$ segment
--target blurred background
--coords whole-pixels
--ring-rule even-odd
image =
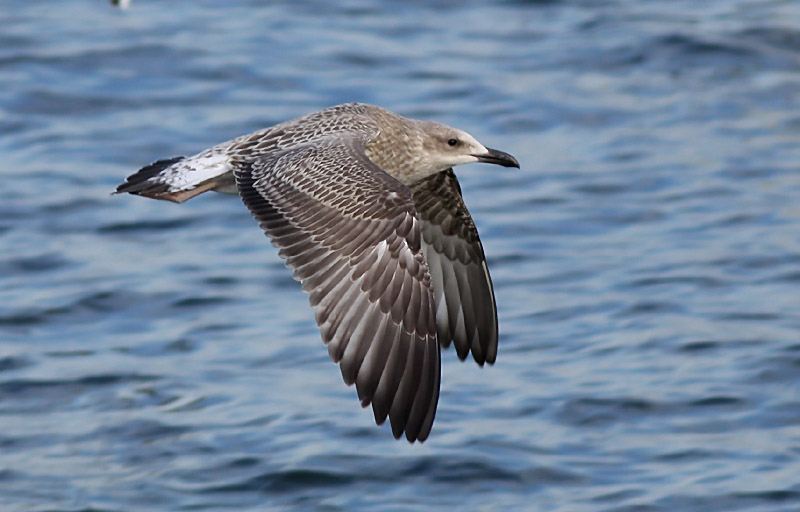
[[[800,2],[756,0],[452,1],[425,2],[198,0],[189,3],[134,0],[125,11],[100,0],[41,2],[3,0],[0,24],[0,510],[7,511],[309,510],[314,511],[800,511],[800,173]],[[521,171],[475,165],[458,168],[464,195],[482,235],[497,294],[501,333],[497,364],[481,369],[444,352],[441,400],[434,430],[425,445],[394,441],[387,426],[377,429],[329,360],[305,297],[237,197],[208,194],[182,205],[108,194],[130,173],[158,158],[189,154],[250,131],[348,100],[375,103],[405,115],[454,125],[519,158]]]

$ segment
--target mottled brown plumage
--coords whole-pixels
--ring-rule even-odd
[[[307,293],[332,360],[339,363],[345,383],[354,384],[363,407],[371,404],[378,425],[389,418],[394,436],[423,441],[428,437],[435,415],[440,385],[440,345],[447,347],[452,341],[461,360],[471,352],[478,364],[493,363],[497,352],[497,317],[492,285],[477,231],[464,203],[452,166],[475,160],[507,166],[519,166],[512,156],[486,148],[465,132],[441,124],[407,119],[379,107],[361,104],[343,104],[234,139],[191,157],[158,161],[132,175],[116,191],[181,202],[207,190],[238,193]]]

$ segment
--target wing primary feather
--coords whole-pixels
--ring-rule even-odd
[[[429,344],[428,348],[430,353],[429,357],[435,362],[433,364],[436,369],[434,373],[433,392],[428,409],[427,413],[417,438],[420,442],[424,442],[427,438],[431,430],[435,418],[440,391],[441,369],[440,345],[435,339],[434,342]]]
[[[477,364],[494,363],[497,351],[497,314],[491,279],[486,266],[484,253],[476,228],[462,199],[460,187],[454,173],[449,169],[411,186],[416,208],[420,218],[422,241],[434,291],[434,301],[437,331],[440,344],[445,348],[452,342],[455,346],[458,357],[463,361],[470,352]]]
[[[406,427],[406,436],[409,441],[414,442],[422,433],[424,424],[429,412],[430,405],[434,395],[433,384],[437,380],[434,374],[439,371],[438,367],[434,368],[434,364],[439,361],[432,352],[431,348],[438,350],[438,346],[435,339],[420,339],[418,342],[422,349],[423,359],[419,384],[413,404],[409,412],[408,421]],[[426,432],[423,436],[427,436]]]
[[[358,319],[354,321],[355,328],[349,335],[350,340],[347,344],[341,361],[340,366],[345,382],[349,385],[355,382],[360,371],[365,357],[371,344],[383,341],[375,338],[380,325],[380,319],[384,317],[377,303],[371,303],[368,308],[361,309],[353,316]]]
[[[391,318],[386,315],[380,315],[379,322],[375,337],[369,348],[356,378],[357,391],[361,404],[365,407],[372,401],[380,379],[386,367],[397,327],[392,324]]]
[[[384,370],[380,377],[373,399],[373,410],[375,418],[377,424],[382,424],[388,416],[397,397],[398,390],[408,362],[409,336],[399,325],[392,324],[393,332],[391,348]],[[394,436],[398,438],[399,434]]]

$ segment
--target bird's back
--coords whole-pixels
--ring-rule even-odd
[[[329,108],[250,133],[216,145],[190,157],[177,157],[157,161],[141,169],[127,178],[126,182],[116,189],[115,193],[127,193],[180,203],[209,190],[224,193],[237,194],[237,189],[233,176],[234,162],[250,162],[267,156],[272,153],[311,143],[321,138],[340,132],[359,132],[368,138],[379,132],[375,116],[397,115],[379,107],[360,103],[346,103]]]

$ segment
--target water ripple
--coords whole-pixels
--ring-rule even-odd
[[[136,2],[124,12],[103,2],[38,3],[10,0],[0,41],[0,147],[3,153],[0,232],[0,510],[254,510],[426,511],[434,510],[673,511],[792,511],[800,509],[797,377],[800,373],[800,237],[797,88],[800,9],[796,3],[729,0],[686,2],[615,0],[371,3],[214,1],[185,4],[179,15],[156,2]],[[432,435],[423,446],[393,441],[387,425],[377,429],[329,360],[304,295],[239,200],[208,193],[181,206],[110,193],[124,176],[154,159],[191,153],[231,137],[343,101],[370,101],[413,116],[454,124],[521,160],[520,171],[477,165],[458,168],[463,192],[481,234],[497,294],[501,339],[497,363],[481,369],[444,350],[441,401]]]

